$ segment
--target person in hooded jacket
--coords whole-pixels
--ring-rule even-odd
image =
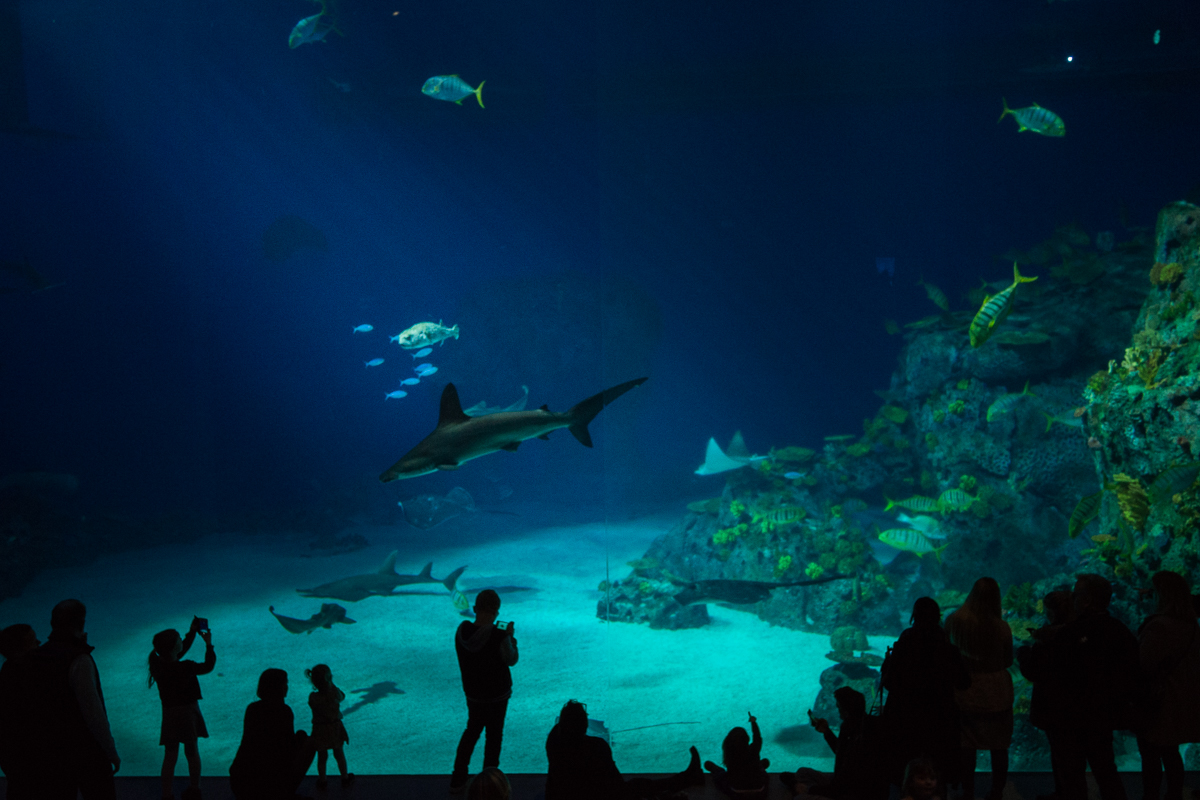
[[[1180,743],[1200,742],[1200,631],[1187,580],[1173,571],[1159,571],[1152,578],[1157,605],[1155,613],[1147,618],[1139,629],[1139,659],[1143,677],[1155,688],[1159,703],[1147,725],[1137,732],[1137,742],[1142,761],[1143,800],[1159,800],[1164,768],[1166,773],[1166,800],[1183,800],[1184,767],[1179,748]]]
[[[503,730],[508,703],[512,690],[511,667],[517,663],[519,656],[513,623],[497,623],[501,601],[495,590],[485,589],[477,595],[474,608],[475,622],[464,621],[455,633],[455,647],[468,709],[468,723],[458,745],[450,785],[450,793],[460,793],[468,784],[470,760],[478,739],[486,731],[483,768],[499,767]]]

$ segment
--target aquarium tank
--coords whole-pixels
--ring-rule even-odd
[[[506,772],[545,772],[545,738],[566,699],[579,699],[626,773],[682,769],[690,744],[715,761],[725,732],[756,714],[773,767],[833,765],[805,712],[836,716],[831,691],[851,684],[877,704],[879,664],[922,595],[953,611],[981,575],[996,578],[1017,645],[1046,623],[1042,597],[1092,571],[1114,582],[1113,613],[1133,629],[1154,609],[1143,589],[1161,568],[1200,579],[1200,104],[1200,18],[1188,0],[1012,0],[949,4],[742,2],[727,0],[586,3],[352,0],[180,3],[2,0],[0,13],[0,626],[28,622],[44,640],[55,602],[81,599],[124,775],[158,775],[161,703],[146,674],[154,633],[207,619],[218,662],[201,680],[205,775],[226,774],[262,669],[286,669],[298,727],[309,728],[307,668],[326,663],[341,690],[353,772],[448,775],[466,712],[453,638],[481,589],[495,588],[520,645],[501,761]],[[1049,770],[1046,738],[1028,723],[1030,685],[1017,675],[1012,769]],[[1121,768],[1139,768],[1135,743],[1118,735]]]

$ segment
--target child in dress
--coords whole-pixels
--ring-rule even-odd
[[[153,637],[153,649],[148,659],[150,687],[157,682],[162,708],[160,743],[165,749],[161,772],[162,796],[165,800],[173,799],[173,779],[179,748],[182,743],[189,769],[189,786],[182,796],[187,800],[199,800],[201,764],[198,748],[198,738],[208,738],[208,733],[198,705],[201,694],[197,676],[211,672],[217,662],[206,620],[194,618],[185,639],[174,629],[163,630]],[[197,633],[204,640],[206,648],[204,663],[180,660],[193,643]]]
[[[342,787],[350,785],[356,776],[349,772],[343,746],[349,739],[342,720],[340,704],[345,698],[344,692],[334,685],[330,668],[323,663],[305,671],[315,690],[309,696],[309,703],[313,715],[312,742],[317,754],[318,777],[316,783],[317,788],[323,788],[327,785],[326,772],[328,751],[332,750],[340,772]]]

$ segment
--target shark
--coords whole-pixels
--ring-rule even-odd
[[[530,411],[501,412],[473,418],[463,411],[457,390],[452,382],[446,385],[441,397],[438,423],[434,430],[406,454],[380,475],[379,480],[384,483],[430,474],[440,470],[454,470],[466,462],[502,450],[515,452],[522,441],[533,438],[548,439],[550,432],[566,427],[580,443],[587,447],[593,446],[587,426],[602,409],[627,392],[649,379],[643,377],[617,385],[578,403],[565,412],[553,412],[546,406]]]
[[[431,575],[432,562],[428,563],[418,575],[398,574],[395,570],[397,551],[392,551],[376,572],[347,577],[309,589],[297,589],[298,593],[306,597],[339,599],[351,602],[356,602],[371,596],[386,596],[394,594],[393,590],[399,586],[428,583],[441,583],[451,592],[455,591],[458,578],[467,567],[461,567],[451,573],[444,579],[437,579]]]
[[[711,475],[734,470],[763,461],[768,456],[751,455],[746,446],[740,431],[736,431],[727,447],[723,452],[713,437],[709,439],[704,463],[694,471],[696,475]]]
[[[746,605],[766,600],[775,589],[819,584],[851,577],[842,575],[832,575],[819,578],[792,582],[767,582],[719,579],[695,581],[685,584],[683,589],[673,599],[682,606],[711,603],[719,603],[737,605]]]
[[[288,617],[276,613],[273,606],[269,606],[269,610],[286,630],[294,634],[305,633],[310,634],[318,628],[331,629],[334,623],[355,624],[356,620],[347,617],[345,608],[336,604],[326,603],[321,605],[321,610],[306,620]]]

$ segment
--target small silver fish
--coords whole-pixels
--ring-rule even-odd
[[[474,89],[456,75],[435,76],[428,79],[421,88],[422,93],[435,99],[450,101],[460,105],[462,99],[474,94],[481,108],[484,107],[481,96],[484,80]]]
[[[431,354],[434,350],[430,347],[425,347],[415,353],[412,357],[414,360],[418,358],[422,358]],[[400,337],[398,336],[394,337],[390,337],[398,341]]]
[[[383,364],[385,360],[382,358],[376,358],[369,361],[364,362],[366,367],[375,367]]]
[[[407,386],[416,385],[420,383],[420,378],[408,378],[407,379],[401,380],[399,384]]]
[[[793,471],[784,474],[783,477],[789,480],[794,480],[803,477],[803,473]]]
[[[413,368],[415,372],[419,375],[423,372],[430,369],[437,369],[430,363],[423,363]]]
[[[363,324],[357,326],[353,328],[352,333],[362,332],[369,332],[373,330],[373,326],[369,324]]]
[[[289,36],[288,41],[289,48],[294,49],[303,44],[323,41],[329,32],[336,30],[335,26],[322,20],[326,13],[324,3],[322,3],[322,11],[314,15],[302,19],[296,23]]]
[[[419,377],[424,378],[432,375],[438,371],[438,367],[430,366],[428,368],[421,370],[417,373]]]
[[[392,392],[385,394],[385,399],[399,399],[407,396],[407,392],[401,390],[397,390]]]

